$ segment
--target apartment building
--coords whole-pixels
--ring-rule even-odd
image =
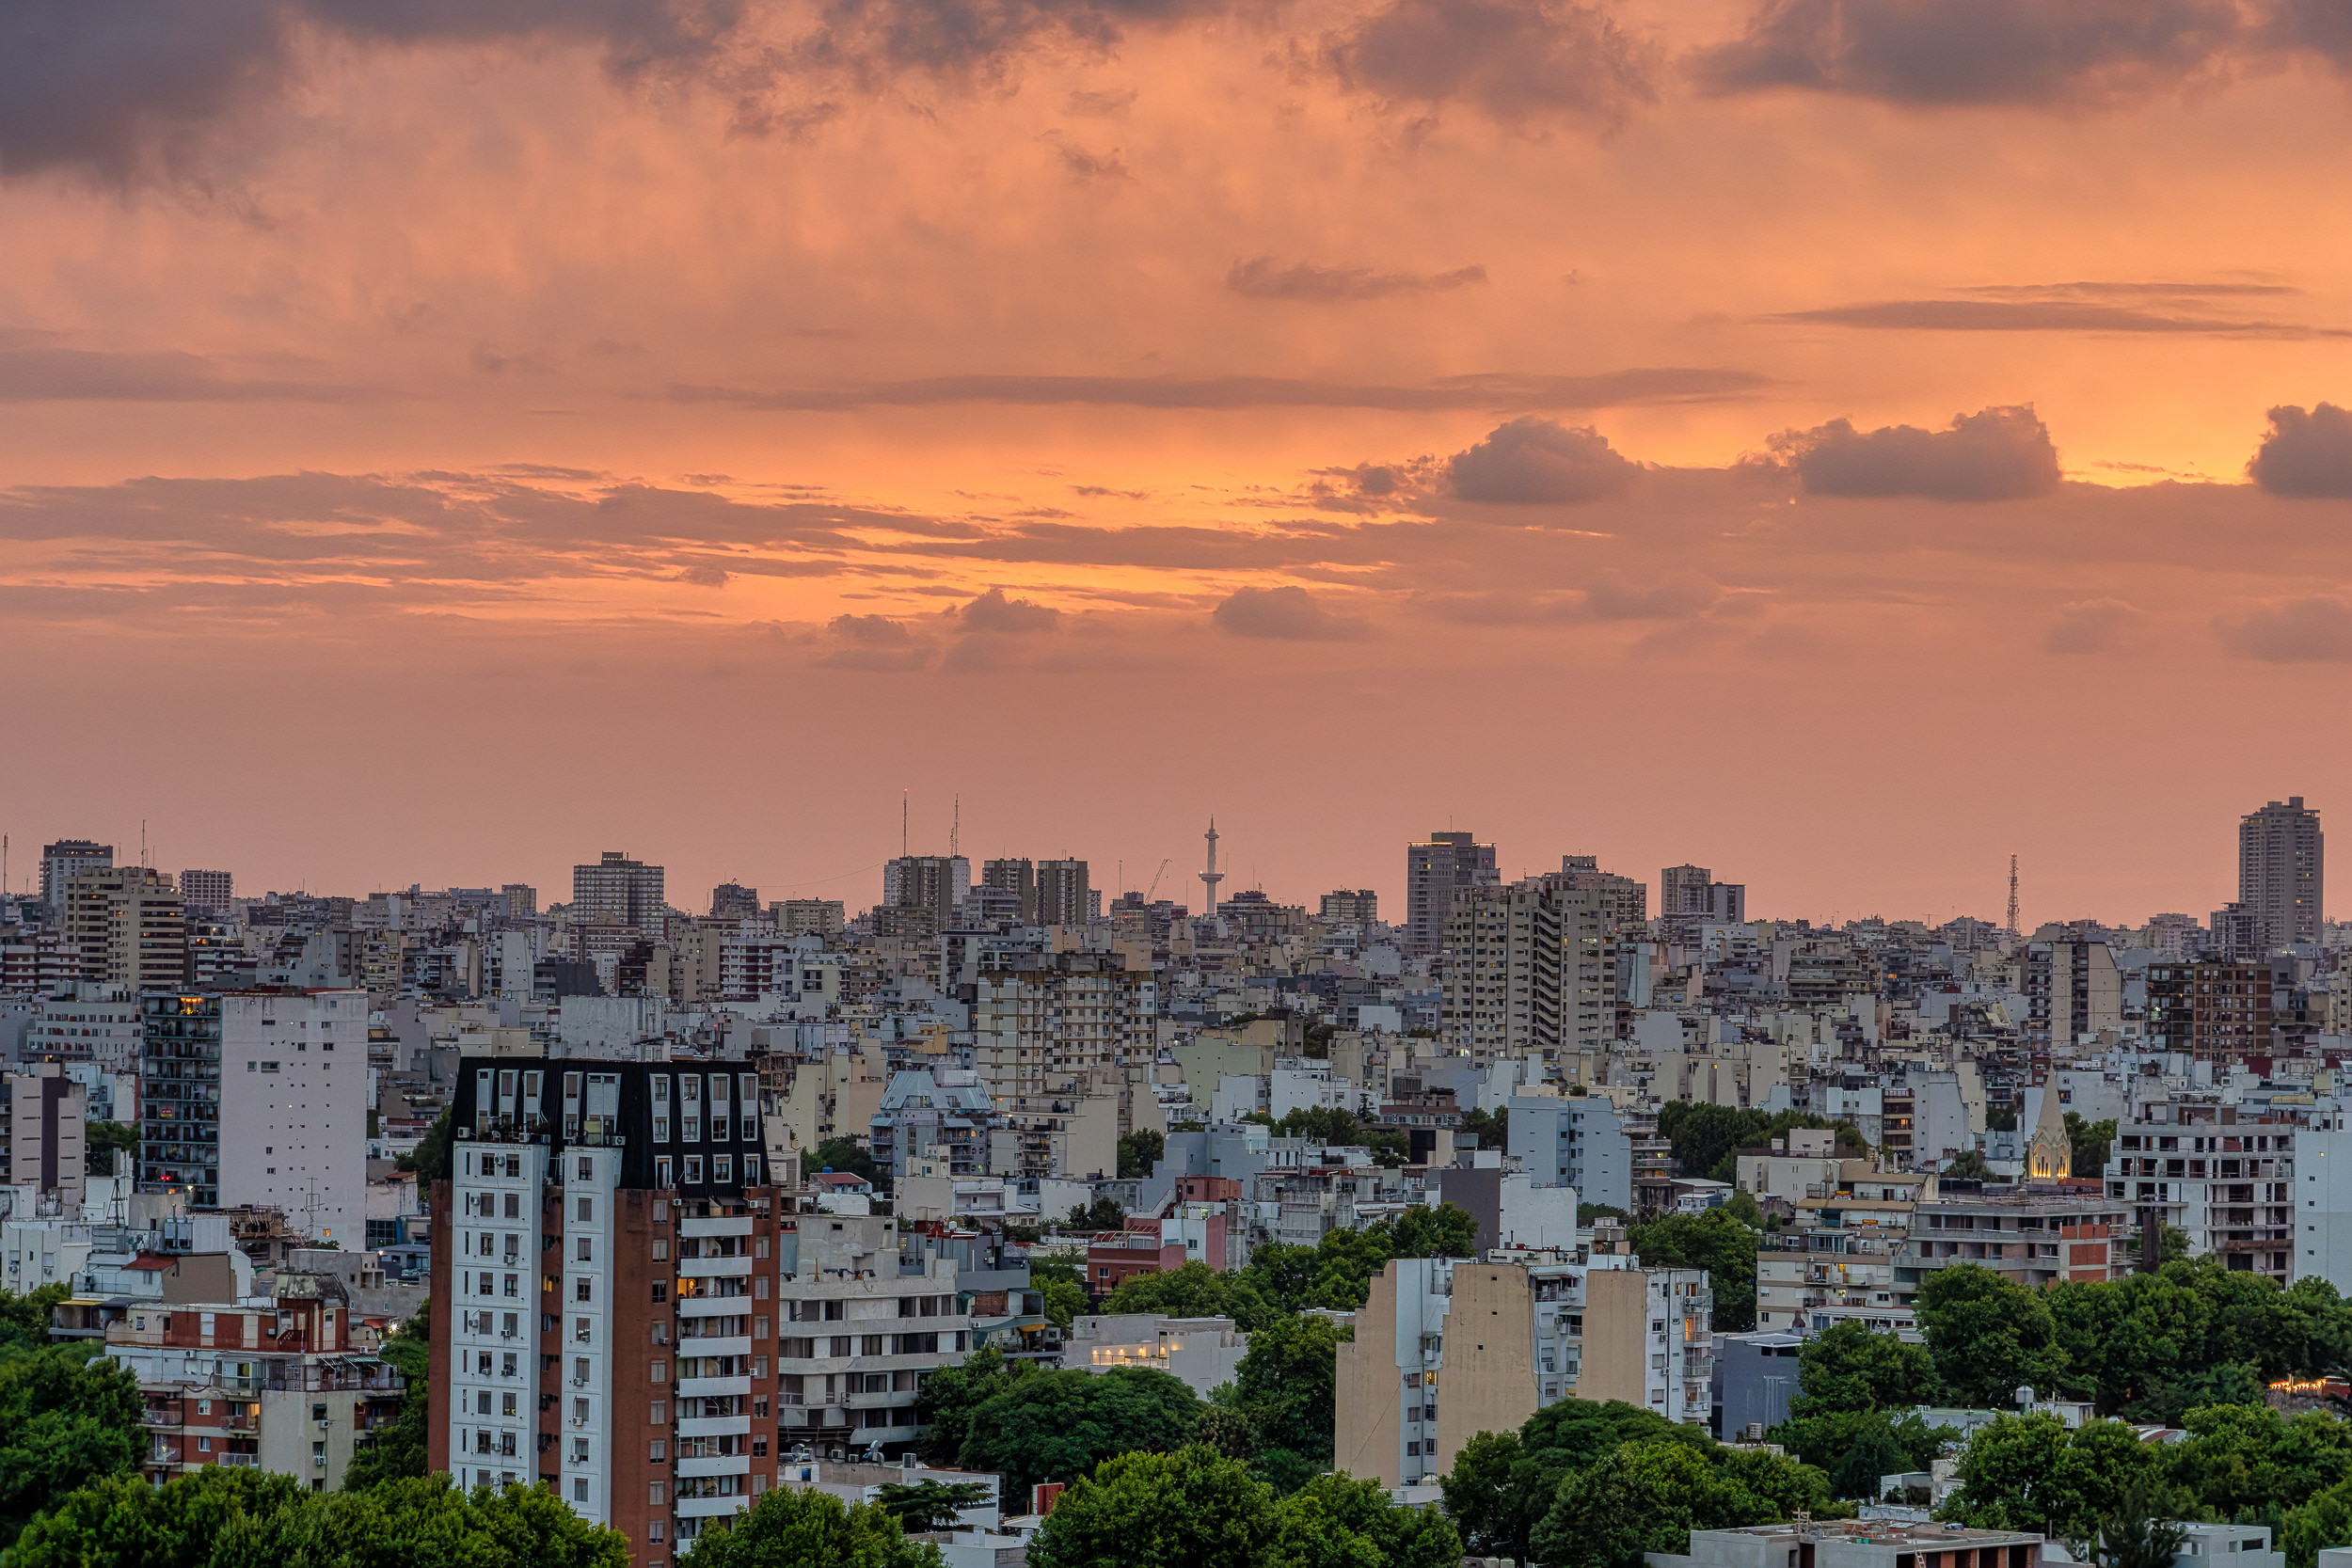
[[[93,1062],[111,1072],[138,1072],[145,1029],[137,992],[126,986],[76,980],[57,987],[53,992],[31,1000],[22,1054],[24,1060],[60,1063]]]
[[[1482,1067],[1512,1057],[1555,1063],[1564,1052],[1600,1051],[1614,1034],[1615,985],[1609,895],[1597,888],[1577,888],[1565,877],[1545,877],[1509,884],[1459,890],[1452,904],[1445,929],[1443,1000],[1440,1033],[1448,1048]]]
[[[178,880],[185,910],[192,914],[199,912],[215,915],[229,911],[233,902],[233,875],[225,870],[187,869],[180,872]]]
[[[41,852],[40,897],[54,918],[65,914],[67,884],[82,875],[113,869],[115,847],[86,840],[61,840],[45,845]]]
[[[211,993],[149,995],[143,998],[142,1109],[144,1113],[141,1190],[184,1193],[192,1206],[205,1208],[262,1207],[281,1210],[300,1234],[358,1246],[365,1237],[369,997],[363,990],[263,989]]]
[[[185,914],[181,895],[166,875],[144,866],[85,870],[65,879],[61,931],[80,951],[83,980],[123,986],[135,991],[177,988],[188,982],[189,959]]]
[[[710,1519],[728,1517],[772,1483],[775,1257],[789,1224],[766,1180],[757,1079],[715,1063],[462,1058],[456,1085],[452,1178],[433,1196],[433,1313],[445,1331],[433,1347],[430,1463],[469,1485],[545,1484],[584,1517],[622,1531],[642,1568],[660,1568]]]
[[[1803,1517],[1794,1522],[1717,1530],[1692,1530],[1687,1554],[1647,1553],[1651,1568],[2039,1568],[2051,1544],[2035,1535],[2022,1532],[1965,1528],[1955,1525],[1878,1519],[1812,1521]],[[2072,1561],[2062,1551],[2049,1554],[2048,1560]]]
[[[2305,808],[2300,795],[2271,802],[2241,818],[2239,840],[2239,900],[2260,921],[2262,953],[2296,944],[2316,945],[2321,940],[2324,887],[2324,837],[2317,814]]]
[[[1406,910],[1403,935],[1407,951],[1421,956],[1437,952],[1446,941],[1454,900],[1465,891],[1500,884],[1494,844],[1478,842],[1470,832],[1433,832],[1427,839],[1406,846]]]
[[[978,975],[974,1008],[974,1064],[982,1083],[996,1101],[1039,1101],[1071,1092],[1089,1081],[1121,1076],[1128,1064],[1148,1065],[1152,1058],[1156,991],[1149,971],[1129,969],[1120,954],[1080,951],[1050,954],[1000,954]]]
[[[1895,1292],[1899,1306],[1913,1306],[1919,1282],[1932,1270],[1957,1262],[1977,1263],[2027,1286],[2119,1278],[2130,1271],[2121,1244],[2130,1233],[2131,1212],[2122,1202],[2097,1191],[2031,1191],[2010,1194],[1962,1193],[1947,1184],[1932,1196],[1922,1196],[1914,1208],[1909,1243],[1896,1253]]]
[[[621,851],[603,851],[597,863],[575,865],[569,920],[575,927],[625,927],[631,931],[661,931],[666,909],[664,895],[665,868],[633,860]]]
[[[86,1087],[67,1076],[62,1067],[33,1067],[0,1078],[0,1186],[17,1187],[52,1201],[62,1215],[80,1216],[87,1184],[86,1139],[88,1100]]]
[[[2246,958],[2240,960],[2151,964],[2146,973],[2145,1037],[2150,1051],[2182,1053],[2195,1060],[2227,1063],[2273,1053],[2280,1022],[2297,1019],[2298,1009],[2292,959]]]
[[[2297,1182],[2297,1140],[2328,1138],[2327,1132],[2297,1128],[2285,1122],[2208,1123],[2136,1123],[2120,1132],[2106,1167],[2106,1196],[2116,1210],[2117,1235],[2142,1209],[2157,1208],[2166,1223],[2187,1234],[2191,1255],[2213,1254],[2233,1268],[2264,1274],[2286,1283],[2305,1273],[2323,1272],[2306,1252],[2319,1232],[2296,1229],[2304,1204],[2332,1177],[2324,1159],[2312,1160],[2306,1180]]]
[[[1175,1318],[1147,1314],[1081,1315],[1074,1319],[1064,1348],[1063,1364],[1101,1374],[1123,1368],[1152,1368],[1176,1376],[1203,1400],[1218,1386],[1234,1382],[1250,1338],[1227,1318]]]
[[[2122,977],[2106,944],[2100,942],[2034,942],[2026,948],[2023,977],[2028,1010],[2024,1037],[2030,1048],[2045,1053],[2053,1044],[2071,1047],[2081,1036],[2122,1027]]]
[[[1712,1299],[1706,1271],[1614,1267],[1630,1259],[1570,1260],[1572,1254],[1496,1251],[1486,1259],[1394,1259],[1373,1281],[1366,1305],[1355,1316],[1355,1338],[1337,1349],[1337,1468],[1392,1487],[1427,1481],[1450,1471],[1462,1445],[1480,1432],[1514,1432],[1536,1411],[1567,1397],[1624,1401],[1677,1421],[1705,1422],[1711,1409]]]
[[[782,1237],[779,1278],[778,1411],[782,1439],[839,1459],[877,1449],[891,1456],[904,1451],[916,1435],[916,1403],[922,1380],[943,1366],[959,1365],[973,1345],[973,1315],[959,1294],[957,1259],[930,1237],[899,1236],[896,1221],[882,1216],[803,1214]]]
[[[142,1474],[154,1485],[211,1465],[254,1467],[295,1478],[314,1492],[339,1489],[358,1443],[398,1417],[405,1384],[397,1369],[380,1358],[375,1332],[359,1322],[341,1280],[330,1275],[280,1272],[265,1299],[154,1303],[127,1310],[104,1328],[103,1352],[137,1377],[149,1448],[141,1462]]]
[[[1507,1101],[1509,1151],[1538,1186],[1573,1186],[1585,1203],[1607,1205],[1630,1212],[1634,1202],[1633,1140],[1629,1123],[1612,1101],[1597,1095],[1513,1097]]]

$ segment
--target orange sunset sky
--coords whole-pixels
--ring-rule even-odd
[[[157,865],[230,867],[242,893],[531,881],[563,897],[571,863],[616,847],[668,865],[672,901],[696,907],[717,879],[870,903],[908,791],[915,849],[942,850],[958,795],[965,853],[1087,856],[1097,879],[1199,896],[1200,832],[1215,811],[1233,880],[1293,900],[1364,884],[1401,903],[1401,845],[1449,821],[1498,841],[1506,876],[1585,851],[1633,876],[1689,860],[1746,884],[1760,916],[1997,917],[2016,850],[2027,920],[2208,911],[2234,895],[2234,816],[2290,792],[2331,814],[2351,773],[2352,333],[2352,5],[2343,0],[1409,0],[1226,6],[1200,0],[24,0],[0,15],[0,633],[15,679],[1,814],[19,886],[49,837],[151,838]]]

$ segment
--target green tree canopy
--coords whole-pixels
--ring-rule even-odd
[[[982,1406],[1024,1379],[1040,1374],[1034,1362],[1008,1358],[997,1346],[985,1345],[970,1354],[961,1365],[940,1368],[921,1380],[917,1400],[917,1418],[925,1430],[916,1441],[917,1452],[930,1464],[953,1466],[970,1432],[973,1416]]]
[[[1327,1474],[1308,1480],[1277,1506],[1278,1553],[1284,1568],[1362,1568],[1373,1563],[1384,1568],[1458,1568],[1464,1550],[1453,1523],[1438,1510],[1396,1506],[1379,1482]]]
[[[137,1128],[123,1123],[101,1119],[91,1119],[86,1125],[86,1172],[91,1175],[110,1174],[114,1169],[113,1157],[118,1150],[132,1154],[133,1164],[129,1168],[134,1172],[141,1139]]]
[[[2074,1177],[2096,1177],[2104,1174],[2106,1163],[2117,1131],[2117,1123],[2113,1118],[2089,1123],[2076,1112],[2064,1113],[2063,1124],[2070,1143],[2070,1171]]]
[[[878,1488],[874,1501],[913,1534],[954,1528],[962,1511],[982,1507],[995,1498],[995,1490],[984,1482],[945,1482],[930,1479],[914,1484],[886,1483]]]
[[[448,1180],[451,1174],[453,1111],[453,1107],[445,1107],[412,1151],[398,1156],[394,1163],[396,1170],[413,1170],[418,1174],[420,1186],[428,1189],[435,1182]]]
[[[1284,1568],[1276,1548],[1279,1527],[1271,1490],[1252,1476],[1247,1465],[1196,1445],[1171,1452],[1128,1452],[1110,1457],[1063,1493],[1027,1549],[1031,1568]]]
[[[392,1481],[362,1493],[300,1494],[292,1505],[270,1512],[250,1512],[230,1521],[217,1535],[211,1568],[246,1568],[256,1563],[279,1568],[350,1568],[357,1564],[399,1564],[401,1568],[628,1568],[631,1547],[620,1533],[584,1520],[549,1491],[517,1486],[496,1492],[462,1492],[444,1474],[427,1478]]]
[[[65,1494],[27,1526],[7,1557],[12,1568],[209,1568],[219,1537],[241,1520],[292,1507],[302,1494],[294,1479],[251,1468],[210,1465],[155,1486],[135,1473],[115,1476]]]
[[[1644,1568],[1646,1552],[1687,1553],[1691,1530],[1726,1528],[1783,1520],[1785,1501],[1802,1499],[1826,1511],[1828,1497],[1819,1473],[1767,1454],[1740,1455],[1740,1465],[1714,1462],[1708,1448],[1671,1440],[1623,1444],[1588,1467],[1569,1471],[1559,1483],[1550,1510],[1530,1541],[1535,1560],[1546,1568]]]
[[[964,1468],[999,1471],[1010,1495],[1019,1496],[1037,1483],[1084,1477],[1105,1456],[1137,1450],[1167,1452],[1186,1445],[1197,1426],[1201,1404],[1181,1380],[1155,1369],[1123,1368],[1101,1375],[1075,1370],[1043,1372],[1018,1380],[974,1411],[958,1462]]]
[[[1121,1136],[1118,1142],[1116,1175],[1122,1180],[1134,1180],[1152,1177],[1156,1163],[1165,1157],[1165,1136],[1156,1131],[1142,1129]]]
[[[1249,1415],[1259,1448],[1290,1449],[1321,1469],[1333,1461],[1336,1411],[1336,1347],[1354,1335],[1323,1316],[1280,1318],[1250,1334],[1248,1348],[1237,1368],[1235,1388],[1238,1405]]]
[[[1477,1220],[1466,1210],[1453,1203],[1410,1206],[1385,1223],[1392,1256],[1399,1258],[1469,1258],[1476,1256]]]
[[[1756,1324],[1757,1231],[1719,1207],[1698,1214],[1672,1213],[1629,1227],[1629,1239],[1646,1268],[1701,1268],[1708,1272],[1713,1299],[1711,1324],[1716,1332],[1749,1332]]]
[[[1933,1363],[1926,1347],[1851,1320],[1837,1323],[1802,1346],[1800,1356],[1800,1393],[1791,1405],[1791,1416],[1800,1417],[1838,1412],[1865,1412],[1907,1407],[1925,1402],[1934,1382]]]
[[[827,1493],[779,1487],[763,1495],[727,1528],[707,1528],[678,1559],[679,1568],[938,1568],[943,1560],[935,1545],[907,1540],[901,1523],[883,1503],[848,1503]]]
[[[0,1352],[0,1545],[11,1543],[35,1513],[77,1488],[134,1470],[145,1451],[147,1439],[135,1376],[103,1354],[93,1355],[87,1343]]]
[[[2014,1402],[2014,1388],[2026,1384],[2045,1392],[2055,1387],[2065,1364],[2047,1295],[1977,1264],[1963,1263],[1935,1270],[1921,1282],[1915,1305],[1925,1339],[1946,1390],[1961,1405],[2005,1408]]]
[[[1258,1291],[1255,1280],[1246,1270],[1238,1273],[1216,1270],[1201,1260],[1189,1260],[1174,1270],[1131,1276],[1113,1291],[1102,1308],[1107,1313],[1152,1313],[1174,1317],[1230,1317],[1245,1331],[1253,1331],[1279,1315]]]

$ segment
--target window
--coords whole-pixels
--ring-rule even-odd
[[[670,1141],[670,1119],[664,1116],[658,1116],[653,1118],[653,1142],[663,1143]]]
[[[579,1423],[585,1424],[589,1418],[589,1401],[584,1398],[575,1398],[573,1404],[573,1419]]]
[[[577,1341],[586,1343],[592,1341],[592,1319],[585,1317],[576,1318],[575,1338]]]
[[[664,1425],[668,1423],[668,1402],[664,1400],[657,1400],[650,1402],[649,1424]],[[655,1440],[653,1458],[658,1459],[662,1457],[662,1441]]]
[[[589,1500],[588,1490],[588,1481],[584,1478],[575,1478],[573,1484],[573,1501],[577,1504],[585,1505]],[[582,1451],[577,1456],[584,1461],[584,1442],[581,1446]]]
[[[656,1384],[667,1383],[668,1374],[668,1364],[666,1360],[657,1359],[650,1363],[649,1371],[649,1381]]]
[[[666,1261],[669,1257],[669,1243],[667,1238],[656,1238],[651,1243],[651,1258],[657,1261]]]
[[[594,1198],[587,1196],[581,1196],[577,1201],[577,1219],[584,1223],[594,1223]]]
[[[518,1395],[511,1390],[503,1393],[501,1403],[501,1415],[512,1418],[518,1415]]]
[[[687,1185],[701,1185],[703,1181],[702,1170],[703,1161],[701,1156],[687,1156],[684,1160],[684,1180]]]
[[[662,1481],[657,1480],[649,1482],[648,1501],[657,1506],[665,1502],[665,1484]],[[657,1442],[654,1446],[656,1450],[653,1456],[657,1461],[661,1457],[660,1451],[661,1445]]]
[[[656,1158],[655,1186],[665,1190],[675,1185],[672,1160],[667,1156]],[[658,1212],[655,1219],[663,1217]],[[657,1211],[661,1208],[662,1204],[657,1203]]]
[[[731,1155],[721,1154],[712,1157],[712,1180],[717,1183],[731,1183],[733,1177],[733,1159]]]
[[[755,1155],[745,1155],[743,1159],[743,1184],[747,1186],[755,1186],[759,1185],[760,1157]],[[752,1135],[747,1132],[746,1136]]]
[[[584,1262],[593,1260],[593,1241],[590,1237],[582,1236],[576,1239],[576,1259]]]
[[[592,1157],[582,1156],[578,1159],[577,1180],[583,1181],[591,1181],[595,1180],[594,1164]]]
[[[575,1301],[580,1303],[587,1303],[593,1301],[592,1281],[586,1276],[581,1276],[575,1279]]]

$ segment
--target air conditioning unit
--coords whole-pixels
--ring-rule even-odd
[[[572,1386],[577,1387],[584,1387],[588,1386],[589,1380],[585,1378],[580,1378],[577,1377],[571,1380]]]

